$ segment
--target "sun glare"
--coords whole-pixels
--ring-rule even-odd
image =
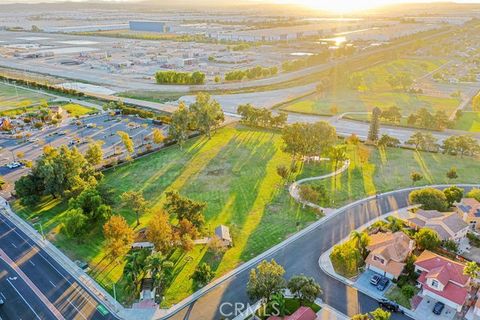
[[[318,9],[326,10],[334,12],[343,13],[349,12],[369,9],[373,8],[377,6],[389,4],[397,2],[394,0],[297,0],[295,1],[288,1],[290,3],[294,3],[306,6],[311,8]],[[287,1],[281,1],[280,2],[286,3]]]

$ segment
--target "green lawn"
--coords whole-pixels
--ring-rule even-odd
[[[17,108],[22,108],[31,106],[33,104],[37,104],[43,101],[50,101],[52,98],[49,96],[38,93],[17,87],[6,85],[0,82],[0,111],[12,109]]]
[[[401,290],[397,285],[392,285],[388,290],[385,295],[389,300],[396,302],[400,305],[405,307],[409,309],[411,309],[411,303],[410,299],[405,296],[404,295]],[[415,293],[418,293],[419,289],[415,287]]]
[[[467,131],[470,132],[480,132],[480,112],[476,112],[470,111],[472,112],[463,112],[462,116],[458,119],[456,120],[455,124],[454,129]]]
[[[92,114],[98,112],[96,109],[72,103],[69,103],[62,106],[62,108],[68,112],[70,116],[74,117]]]
[[[329,191],[330,200],[320,205],[337,207],[357,199],[372,195],[379,192],[384,192],[411,186],[410,174],[413,170],[420,172],[424,178],[416,185],[421,185],[437,183],[452,183],[456,181],[464,183],[477,183],[480,179],[480,167],[472,164],[479,160],[468,157],[464,158],[436,153],[417,152],[409,149],[394,148],[380,149],[362,146],[356,152],[352,147],[349,151],[352,162],[348,170],[337,178],[335,193],[334,190],[334,179],[311,182],[309,183],[315,185],[323,185]],[[456,167],[459,178],[450,182],[445,173],[452,167]]]
[[[398,59],[391,62],[378,65],[357,73],[361,75],[364,80],[364,84],[361,90],[350,89],[346,83],[334,84],[331,89],[326,92],[319,94],[314,98],[310,98],[285,105],[281,109],[286,111],[324,115],[331,115],[331,108],[334,104],[338,109],[338,113],[351,112],[360,112],[371,111],[375,106],[384,109],[394,105],[399,107],[405,116],[413,112],[424,107],[432,111],[441,110],[445,110],[449,114],[455,110],[459,103],[457,99],[453,98],[437,97],[420,94],[410,94],[398,89],[393,90],[386,80],[390,75],[394,75],[402,72],[406,72],[410,74],[412,78],[416,78],[433,70],[442,64],[441,60],[428,61],[426,60]]]
[[[162,206],[164,191],[176,189],[186,196],[207,202],[208,206],[205,212],[207,227],[211,233],[218,224],[229,225],[235,246],[228,250],[220,260],[216,260],[209,254],[204,246],[197,246],[187,254],[177,251],[170,258],[175,264],[175,278],[171,286],[166,290],[164,305],[171,305],[192,293],[194,289],[190,277],[197,265],[201,262],[208,261],[219,276],[271,247],[318,218],[313,210],[303,209],[290,198],[287,190],[276,171],[277,165],[290,165],[291,158],[281,150],[282,141],[279,134],[266,131],[229,127],[220,130],[212,139],[198,138],[188,142],[182,151],[178,146],[173,146],[124,166],[105,172],[105,177],[102,183],[112,188],[118,202],[121,193],[130,190],[141,190],[152,208],[152,213],[144,215],[141,219],[142,227],[148,222],[154,212]],[[121,275],[123,266],[106,265],[102,260],[104,256],[101,230],[101,226],[96,226],[84,243],[73,243],[58,233],[62,213],[66,205],[47,198],[37,209],[22,208],[17,202],[14,208],[25,218],[39,220],[54,243],[68,254],[71,258],[84,260],[104,271],[95,278],[110,291],[112,283],[117,282],[117,294],[122,299],[126,298],[122,289]],[[124,215],[130,223],[134,225],[134,215],[117,205],[113,211]],[[316,175],[316,164],[304,168]],[[318,167],[320,173],[328,169],[328,165]]]

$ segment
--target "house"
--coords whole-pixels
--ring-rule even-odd
[[[221,241],[224,246],[231,246],[233,242],[232,243],[232,239],[230,235],[229,229],[228,227],[223,225],[219,225],[219,226],[215,228],[215,236]]]
[[[469,228],[468,224],[464,222],[462,218],[456,212],[443,213],[436,210],[424,210],[420,209],[411,215],[405,220],[406,224],[415,229],[418,230],[422,228],[428,228],[437,232],[442,241],[451,240],[455,241],[456,243],[460,243],[465,238]]]
[[[58,106],[51,106],[49,107],[51,111],[54,115],[58,115],[63,116],[65,112],[65,111],[62,107]]]
[[[436,254],[430,251],[424,250],[414,263],[416,271],[419,275],[417,281],[421,289],[421,295],[429,297],[453,308],[460,312],[467,299],[469,289],[470,277],[463,274],[464,265]]]
[[[371,235],[370,236],[370,243],[367,247],[369,254],[365,261],[367,268],[373,271],[381,274],[390,279],[396,279],[402,272],[404,268],[406,259],[413,250],[415,245],[414,241],[401,231],[393,233],[389,232],[381,232]]]
[[[462,198],[460,202],[454,204],[456,211],[464,221],[469,225],[472,230],[476,230],[480,229],[480,202],[473,198]]]
[[[282,317],[284,318],[277,316],[271,316],[266,320],[313,320],[317,319],[317,316],[315,312],[309,307],[308,307],[303,306],[298,309],[292,314],[288,316]]]

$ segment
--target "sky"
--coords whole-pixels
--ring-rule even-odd
[[[480,3],[480,0],[455,0],[451,1],[439,0],[246,0],[256,3],[267,3],[290,4],[296,4],[313,8],[327,10],[337,12],[346,12],[373,8],[385,5],[401,3],[407,2],[412,3],[445,2],[470,3]],[[80,2],[84,0],[0,0],[0,2],[16,2],[25,3],[70,1]],[[142,0],[99,0],[105,2],[137,2]],[[195,4],[199,4],[204,0],[192,0]],[[232,0],[222,0],[228,3]],[[157,0],[160,1],[164,0]]]

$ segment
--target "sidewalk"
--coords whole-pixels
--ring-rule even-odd
[[[319,265],[322,271],[331,277],[343,283],[356,289],[364,294],[373,298],[374,299],[379,300],[385,298],[379,293],[377,294],[372,291],[368,291],[359,286],[356,285],[355,281],[342,276],[340,274],[336,273],[329,257],[333,249],[333,246],[319,257]],[[385,214],[363,225],[356,229],[358,231],[364,230],[376,222],[382,220],[384,220],[388,217],[393,215],[395,216],[403,213],[410,209],[418,207],[418,205],[411,205]],[[408,316],[415,319],[414,313],[410,310],[400,305],[401,310]],[[346,242],[349,238],[349,236],[339,242],[337,245]]]

